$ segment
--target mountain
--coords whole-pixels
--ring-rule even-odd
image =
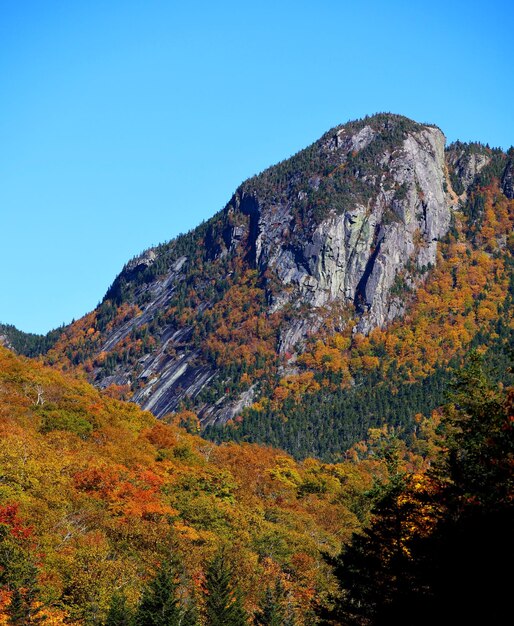
[[[171,615],[198,613],[202,619],[166,619],[166,623],[219,624],[219,611],[233,603],[216,601],[216,612],[209,611],[216,588],[221,598],[236,598],[249,618],[232,622],[242,624],[355,624],[412,623],[460,623],[461,615],[503,616],[510,606],[505,570],[512,552],[514,431],[513,427],[514,389],[490,384],[482,369],[483,360],[476,353],[454,381],[454,403],[426,419],[420,417],[414,443],[409,448],[389,428],[371,429],[368,439],[350,449],[344,462],[329,465],[311,458],[299,463],[282,451],[257,445],[226,443],[218,446],[197,436],[198,422],[189,410],[174,415],[174,424],[164,423],[134,404],[113,399],[73,374],[67,374],[0,348],[0,625],[133,624],[131,616],[144,610],[146,619],[136,623],[163,623],[163,604]]]
[[[455,143],[445,149],[445,137],[437,127],[418,123],[398,115],[380,114],[334,128],[308,148],[241,184],[223,210],[191,232],[143,253],[126,264],[98,308],[73,324],[45,338],[24,335],[4,326],[4,342],[26,355],[44,354],[45,362],[68,369],[81,368],[96,385],[133,400],[159,417],[181,409],[194,409],[211,438],[272,442],[299,456],[311,454],[332,459],[366,434],[367,428],[387,423],[412,431],[415,413],[428,413],[442,402],[449,369],[471,347],[490,351],[490,361],[505,372],[505,347],[512,343],[513,156],[481,144]]]

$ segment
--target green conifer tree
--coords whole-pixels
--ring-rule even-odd
[[[412,478],[399,472],[390,474],[389,483],[381,486],[372,511],[371,525],[361,533],[354,535],[351,543],[335,561],[335,572],[340,581],[342,594],[329,623],[410,626],[431,626],[435,624],[501,623],[509,610],[510,594],[508,572],[514,550],[512,530],[514,526],[514,482],[512,471],[514,463],[514,392],[492,383],[485,372],[483,360],[478,354],[471,354],[467,364],[457,375],[452,385],[452,403],[446,407],[441,426],[446,437],[440,460],[433,465],[429,473],[432,488],[424,494],[411,489]],[[432,517],[428,534],[412,532],[422,504],[428,504]]]
[[[28,546],[23,545],[23,541],[12,535],[7,525],[0,523],[0,584],[6,587],[11,593],[10,603],[7,607],[8,625],[13,626],[26,626],[40,623],[44,617],[41,612],[41,608],[38,604],[39,589],[38,584],[38,570]]]
[[[166,560],[161,566],[156,575],[144,591],[136,615],[136,626],[181,626],[184,612],[180,605],[178,597],[178,585],[176,564],[171,560]]]
[[[191,596],[184,604],[184,611],[181,623],[181,626],[200,626],[200,620],[199,615],[198,608],[195,597]]]
[[[127,605],[125,593],[115,593],[112,598],[111,602],[105,623],[105,626],[134,626],[134,616],[132,610]]]
[[[7,608],[8,622],[9,626],[30,626],[42,623],[45,618],[41,611],[40,607],[35,605],[37,588],[32,585],[26,588],[15,588],[12,592],[11,599]]]
[[[246,626],[248,623],[248,617],[244,608],[240,591],[234,583],[232,577],[232,572],[225,555],[221,550],[214,558],[209,567],[206,574],[206,587],[207,591],[206,610],[206,626]]]
[[[514,390],[493,383],[488,374],[484,357],[472,352],[465,367],[458,372],[452,384],[451,404],[446,407],[444,421],[447,451],[434,470],[434,479],[439,485],[438,499],[443,512],[431,535],[414,548],[413,554],[418,556],[419,567],[417,573],[423,587],[428,590],[421,609],[427,624],[440,623],[442,614],[448,623],[501,623],[511,607],[510,578],[505,575],[511,565],[514,552],[513,526],[514,521]]]
[[[268,587],[262,600],[258,611],[256,612],[254,620],[256,626],[284,626],[287,622],[288,618],[285,601],[285,591],[282,583],[279,579],[274,588]]]

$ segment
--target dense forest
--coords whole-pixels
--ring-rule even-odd
[[[458,622],[462,617],[502,615],[509,598],[505,573],[512,556],[514,432],[513,391],[489,379],[482,355],[472,352],[465,367],[452,376],[452,394],[443,410],[415,417],[416,428],[408,447],[395,428],[370,428],[366,439],[346,450],[344,461],[330,465],[310,458],[300,463],[277,449],[230,443],[217,446],[197,436],[198,422],[191,412],[178,413],[174,424],[165,424],[131,404],[110,398],[84,382],[2,350],[0,354],[0,468],[0,623],[7,625],[38,624],[166,625],[391,624],[421,624]]]
[[[167,585],[179,612],[195,606],[204,624],[209,622],[208,585],[219,585],[219,594],[237,595],[246,616],[256,615],[279,590],[283,609],[296,624],[311,624],[317,603],[336,590],[336,581],[323,553],[336,555],[342,542],[365,523],[369,509],[365,494],[375,477],[386,471],[378,458],[358,465],[351,462],[331,466],[312,459],[299,464],[282,451],[251,445],[225,444],[219,447],[197,436],[198,421],[189,411],[177,415],[175,424],[165,424],[132,404],[110,398],[85,382],[0,349],[0,577],[3,624],[50,623],[104,624],[111,610],[121,612],[120,603],[132,612],[145,612]]]

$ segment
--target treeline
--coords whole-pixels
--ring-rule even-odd
[[[30,333],[26,333],[9,324],[0,324],[0,337],[4,337],[8,346],[20,354],[30,357],[34,357],[47,352],[53,347],[61,334],[64,326],[53,330],[45,335]]]
[[[361,378],[353,388],[321,388],[317,391],[306,393],[299,398],[287,397],[278,408],[271,403],[245,410],[242,420],[221,426],[207,426],[201,435],[218,443],[226,441],[247,442],[266,444],[286,450],[298,459],[314,456],[328,462],[336,462],[344,458],[345,451],[357,442],[366,438],[369,429],[387,425],[395,429],[406,442],[410,443],[416,427],[414,417],[418,414],[428,415],[445,402],[454,370],[462,364],[463,360],[456,356],[447,365],[437,367],[434,373],[419,381],[409,382],[405,381],[405,373],[391,367],[386,380],[377,372]],[[509,349],[514,345],[514,330],[500,317],[494,329],[494,339],[488,333],[477,333],[470,345],[471,350],[487,345],[487,371],[492,380],[507,385],[514,384],[514,377],[508,366],[510,359]]]
[[[248,409],[240,422],[226,426],[207,426],[202,435],[219,443],[226,441],[265,443],[286,450],[297,458],[304,458],[311,455],[329,462],[338,461],[351,446],[366,437],[368,430],[386,424],[405,433],[406,438],[412,432],[414,415],[418,413],[429,415],[431,411],[443,403],[449,375],[445,369],[439,368],[436,373],[419,382],[401,384],[382,381],[375,375],[362,380],[355,388],[324,389],[306,394],[299,401],[288,397],[277,412],[270,404],[264,410]]]
[[[200,585],[194,583],[187,575],[180,560],[171,547],[170,552],[147,582],[135,603],[128,600],[129,591],[122,586],[114,590],[106,614],[92,606],[84,621],[74,622],[102,626],[251,626],[296,626],[293,604],[281,580],[266,589],[251,615],[244,606],[242,592],[233,575],[232,567],[224,550],[220,549],[208,565]],[[0,623],[10,626],[30,626],[38,624],[55,625],[69,623],[65,613],[54,605],[45,604],[40,598],[38,583],[39,572],[36,560],[30,550],[31,529],[20,521],[16,507],[0,508]]]

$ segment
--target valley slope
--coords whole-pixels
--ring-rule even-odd
[[[205,565],[221,547],[233,565],[249,612],[253,612],[267,589],[282,581],[299,626],[312,623],[312,609],[335,588],[335,578],[322,553],[335,555],[354,530],[359,529],[369,513],[368,499],[364,495],[375,476],[385,478],[388,473],[382,459],[328,466],[312,459],[300,464],[281,451],[250,445],[215,445],[196,435],[198,424],[190,413],[180,413],[174,425],[164,424],[132,403],[111,399],[86,382],[0,348],[0,624],[102,624],[116,591],[124,593],[130,606],[137,603],[146,584],[162,561],[171,555],[180,560],[181,571],[193,582],[181,591],[203,597]]]

